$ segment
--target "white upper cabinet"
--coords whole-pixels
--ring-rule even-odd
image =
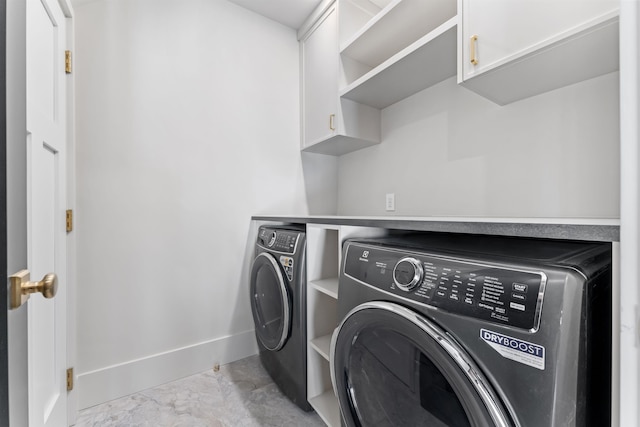
[[[612,0],[458,0],[461,11],[460,46],[458,80],[467,87],[500,104],[504,104],[610,72],[618,69],[618,24],[619,2]]]
[[[619,69],[618,0],[325,0],[300,29],[302,77],[302,150],[322,154],[339,155],[380,143],[381,138],[380,125],[381,110],[407,97],[457,74],[458,83],[497,103],[502,105],[605,74]]]
[[[309,147],[316,142],[329,138],[335,134],[335,116],[338,106],[338,57],[336,53],[338,44],[337,13],[335,7],[331,7],[302,42],[302,60],[304,77],[303,82],[304,104],[304,129],[303,148]]]
[[[339,72],[340,66],[338,44],[338,14],[336,3],[332,3],[320,16],[301,39],[303,131],[302,150],[329,155],[340,155],[376,144],[380,142],[380,111],[372,107],[360,104],[347,99],[339,99]]]

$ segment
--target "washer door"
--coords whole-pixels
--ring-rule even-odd
[[[430,320],[402,306],[386,302],[371,302],[362,304],[349,313],[334,333],[331,345],[331,374],[335,392],[338,398],[343,418],[347,426],[495,426],[504,427],[514,425],[504,410],[498,398],[474,362],[459,344]]]
[[[257,337],[264,347],[272,351],[278,351],[284,346],[290,332],[291,312],[289,293],[280,267],[275,257],[268,253],[263,252],[256,257],[252,269],[250,282],[251,306]]]

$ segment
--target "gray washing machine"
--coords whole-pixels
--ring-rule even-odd
[[[306,319],[306,237],[304,225],[276,225],[259,227],[255,250],[255,258],[252,265],[250,277],[250,288],[251,306],[260,358],[263,365],[281,391],[293,402],[305,411],[312,411],[311,407],[307,400]]]
[[[331,346],[331,375],[345,426],[525,426],[530,427],[609,426],[611,413],[611,244],[430,233],[373,240],[348,240],[344,244],[339,284],[338,313],[341,320],[333,335]]]

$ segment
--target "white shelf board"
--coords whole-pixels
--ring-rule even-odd
[[[326,424],[330,427],[340,427],[341,424],[340,419],[340,413],[337,399],[332,390],[326,390],[323,394],[309,399],[311,405]]]
[[[338,299],[338,277],[334,277],[336,278],[322,279],[310,281],[311,286],[317,290],[333,298]]]
[[[330,360],[330,346],[331,342],[332,334],[329,334],[324,336],[316,338],[310,341],[311,347],[316,351],[324,358],[328,361]]]
[[[334,156],[338,156],[375,145],[380,143],[380,141],[372,141],[341,135],[336,135],[324,140],[316,142],[309,146],[302,149],[301,151]]]
[[[342,90],[339,96],[367,105],[381,109],[393,104],[411,95],[436,84],[448,78],[456,75],[457,33],[457,26],[458,18],[454,17],[366,74]]]
[[[341,53],[371,67],[375,67],[451,18],[456,15],[457,4],[456,0],[393,0],[376,15],[362,28],[341,46]]]

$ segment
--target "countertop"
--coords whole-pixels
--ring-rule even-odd
[[[598,218],[508,218],[486,217],[413,217],[391,216],[372,217],[368,216],[303,216],[281,215],[254,215],[251,220],[257,221],[287,223],[374,227],[401,230],[428,231],[496,235],[520,237],[547,238],[573,240],[618,242],[620,238],[620,219]]]

